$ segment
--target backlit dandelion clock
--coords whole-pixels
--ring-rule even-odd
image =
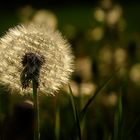
[[[21,25],[9,30],[6,35],[1,38],[0,45],[0,83],[7,86],[11,91],[20,93],[24,95],[32,92],[32,86],[30,82],[33,78],[38,86],[38,93],[42,93],[47,95],[57,93],[58,89],[62,87],[62,85],[68,83],[69,77],[73,70],[73,57],[70,46],[67,42],[61,35],[60,33],[51,29],[42,26],[30,24],[25,26]]]
[[[29,93],[33,93],[33,98],[35,114],[35,121],[34,140],[40,140],[39,121],[39,108],[38,93],[47,94],[45,95],[53,94],[58,91],[58,89],[62,87],[62,85],[68,83],[69,77],[73,70],[73,56],[70,47],[65,39],[61,35],[59,32],[56,32],[49,28],[37,25],[30,24],[25,26],[21,25],[9,30],[6,35],[1,38],[0,43],[0,84],[5,85],[11,90],[11,93],[16,92],[24,95]]]

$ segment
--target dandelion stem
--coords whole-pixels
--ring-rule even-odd
[[[34,107],[35,117],[35,121],[34,136],[34,140],[40,140],[40,136],[39,123],[39,104],[38,99],[37,88],[37,84],[35,80],[32,80],[33,92],[33,97]]]

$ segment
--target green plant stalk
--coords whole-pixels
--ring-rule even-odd
[[[59,140],[60,130],[60,113],[59,106],[58,106],[56,111],[56,115],[55,126],[55,134],[56,140]]]
[[[35,81],[33,80],[32,79],[33,93],[33,98],[34,106],[35,118],[34,123],[35,121],[34,134],[34,140],[40,140],[40,136],[39,121],[39,104],[37,90],[37,85]]]
[[[73,93],[71,88],[70,85],[68,85],[70,93],[70,98],[73,110],[73,112],[76,124],[78,133],[78,139],[81,140],[82,139],[81,136],[81,131],[80,122],[77,110],[74,100]]]

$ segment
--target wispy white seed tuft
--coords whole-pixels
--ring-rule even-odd
[[[73,57],[70,45],[68,43],[61,35],[58,31],[55,31],[49,28],[37,25],[31,24],[25,26],[21,25],[9,30],[1,39],[0,42],[0,84],[5,85],[13,92],[17,92],[24,95],[32,92],[32,88],[31,83],[27,89],[23,90],[22,87],[20,79],[21,73],[23,70],[22,60],[25,55],[29,53],[32,53],[37,55],[38,56],[43,56],[45,61],[44,62],[40,69],[39,78],[39,93],[42,93],[48,95],[56,93],[63,85],[68,83],[69,79],[70,76],[73,71]]]

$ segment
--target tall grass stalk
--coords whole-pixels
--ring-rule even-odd
[[[40,140],[40,136],[39,121],[39,104],[37,90],[37,85],[35,81],[33,80],[32,79],[33,93],[33,99],[34,105],[35,119],[34,134],[34,140]]]
[[[69,84],[70,97],[72,105],[73,111],[74,116],[77,128],[78,135],[78,139],[81,140],[81,131],[80,122],[77,110],[74,100],[73,93],[71,88]]]

